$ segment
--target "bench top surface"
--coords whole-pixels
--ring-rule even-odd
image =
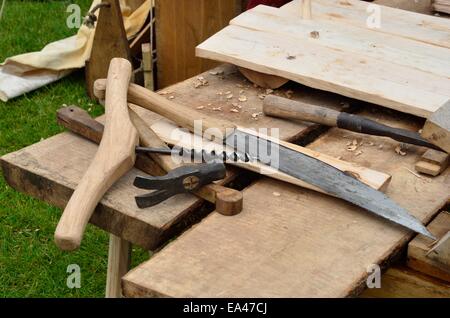
[[[263,177],[244,191],[244,211],[240,216],[226,218],[213,213],[170,244],[149,261],[139,266],[124,278],[124,291],[129,296],[208,296],[212,297],[261,296],[342,296],[357,294],[366,278],[368,265],[386,262],[408,242],[412,234],[340,200]],[[428,221],[448,200],[450,179],[448,171],[439,177],[431,179],[413,174],[414,164],[426,149],[411,146],[404,157],[393,151],[398,144],[388,139],[358,135],[333,128],[310,145],[311,149],[393,175],[393,179],[387,193],[423,221]],[[63,133],[1,158],[3,172],[8,183],[16,189],[63,208],[96,152],[96,145],[70,133]],[[133,197],[143,192],[131,186],[135,176],[142,173],[135,169],[120,180],[105,196],[90,222],[143,248],[154,249],[194,223],[202,202],[191,195],[179,195],[153,208],[141,210],[136,207]],[[194,89],[198,76],[163,90],[164,96],[173,96],[173,100],[216,117],[231,120],[243,127],[256,128],[280,128],[280,137],[285,140],[300,140],[318,129],[318,125],[308,125],[261,116],[263,90],[254,87],[230,66],[220,66],[225,75],[215,75],[217,71],[202,74],[209,84]],[[295,99],[336,108],[349,101],[343,97],[320,92],[298,85],[293,85]],[[365,112],[369,117],[401,127],[418,130],[420,124],[408,117],[377,112]],[[159,121],[161,117],[141,109],[140,113],[149,124]],[[354,140],[364,144],[359,151],[348,152],[347,147]],[[240,95],[247,97],[247,101],[238,103],[241,107],[238,113],[231,112]],[[281,96],[290,89],[286,88],[278,91]]]

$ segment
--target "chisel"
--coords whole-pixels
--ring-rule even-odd
[[[429,148],[442,151],[440,148],[430,143],[419,135],[419,133],[391,127],[360,116],[337,111],[327,108],[291,100],[273,95],[269,95],[264,99],[263,110],[264,114],[268,116],[286,119],[293,119],[311,122],[323,125],[340,128],[359,133],[378,136],[388,137],[397,141]]]

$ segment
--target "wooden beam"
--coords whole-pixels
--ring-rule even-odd
[[[444,253],[440,259],[440,255],[435,253],[430,253],[433,247],[433,241],[424,237],[419,235],[412,241],[408,244],[408,261],[407,263],[410,268],[436,278],[446,281],[450,283],[450,264],[449,266],[450,259],[444,260],[445,255]],[[444,237],[450,230],[450,216],[449,212],[441,212],[430,224],[427,228],[431,231],[440,239]]]
[[[427,121],[423,129],[422,134],[423,137],[444,150],[450,154],[450,99],[446,103],[430,116]]]

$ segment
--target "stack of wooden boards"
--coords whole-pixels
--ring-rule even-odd
[[[256,71],[286,78],[311,87],[332,92],[373,103],[408,113],[427,118],[446,102],[450,96],[450,20],[419,14],[382,6],[379,25],[370,27],[370,14],[367,10],[368,3],[355,0],[317,0],[312,3],[313,18],[309,20],[301,19],[299,1],[295,1],[280,9],[263,6],[259,6],[231,20],[230,25],[197,47],[197,56],[230,63]]]
[[[436,11],[445,13],[450,14],[450,0],[434,0],[433,7],[434,10]]]

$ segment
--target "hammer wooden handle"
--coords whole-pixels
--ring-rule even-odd
[[[138,143],[138,134],[130,120],[128,113],[127,100],[127,91],[131,76],[132,66],[127,60],[115,58],[111,62],[108,74],[108,89],[106,93],[106,123],[102,140],[93,161],[69,201],[60,220],[55,232],[55,241],[58,247],[64,250],[74,250],[79,247],[86,227],[98,203],[109,188],[122,176],[134,166],[135,160],[135,148]]]
[[[336,127],[340,112],[327,108],[319,106],[314,106],[304,103],[272,95],[268,95],[264,100],[263,107],[264,114],[269,116],[286,119],[294,119],[311,122],[328,126]]]
[[[224,138],[236,127],[233,123],[225,120],[218,120],[202,113],[182,106],[145,88],[135,84],[130,84],[128,92],[128,101],[139,106],[156,113],[164,117],[168,118],[179,126],[189,129],[193,133],[200,133],[194,130],[194,122],[201,120],[202,122],[202,131],[206,139],[217,139],[218,135]],[[105,88],[106,90],[106,81],[103,79],[99,79],[94,84],[94,93],[98,99],[103,99]]]
[[[102,124],[92,118],[87,112],[80,108],[73,106],[58,109],[57,116],[58,122],[67,129],[98,144],[102,138],[104,127]],[[196,191],[194,194],[203,199],[216,205],[216,211],[224,215],[234,215],[238,214],[242,211],[243,203],[243,197],[242,192],[216,184],[210,184]],[[136,168],[151,175],[159,176],[164,174],[169,171],[179,167],[169,155],[150,155],[157,165],[146,155],[138,155],[136,163]],[[129,110],[131,120],[139,133],[141,146],[157,148],[164,148],[168,146],[161,140],[145,122],[143,119],[130,108]]]

